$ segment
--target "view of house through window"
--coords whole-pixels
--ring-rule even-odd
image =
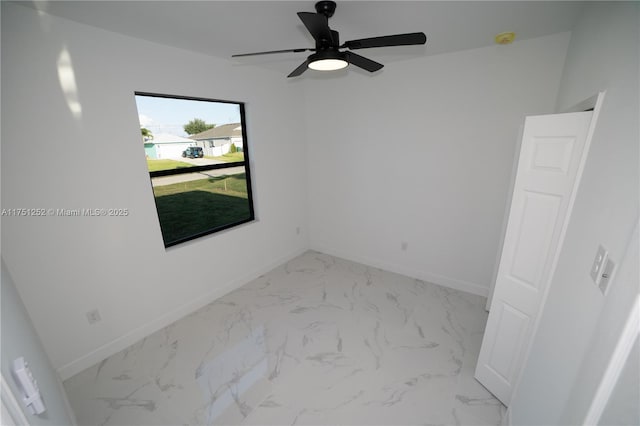
[[[135,92],[141,131],[141,151],[144,149],[164,243],[167,247],[253,220],[254,216],[251,188],[246,130],[244,123],[244,104],[235,102]]]

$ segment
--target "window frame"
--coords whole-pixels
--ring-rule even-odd
[[[243,165],[246,180],[247,194],[247,201],[249,204],[249,217],[244,219],[219,226],[185,237],[167,243],[162,235],[165,248],[167,248],[222,231],[250,222],[255,221],[255,212],[251,179],[249,150],[246,125],[245,106],[244,102],[189,96],[163,94],[157,93],[134,91],[134,96],[141,96],[174,99],[200,101],[231,104],[238,105],[240,112],[240,120],[243,143],[243,151],[244,161],[227,163],[206,165],[175,169],[155,171],[148,171],[157,215],[160,223],[160,217],[158,213],[158,207],[153,187],[152,178],[159,177],[195,173],[204,171],[238,167]]]

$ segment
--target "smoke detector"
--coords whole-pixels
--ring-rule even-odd
[[[495,36],[495,40],[496,44],[505,45],[510,44],[514,41],[515,37],[515,33],[513,32],[502,32],[504,33],[500,33]]]

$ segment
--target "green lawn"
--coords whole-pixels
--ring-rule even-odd
[[[233,153],[229,153],[225,154],[222,156],[215,157],[209,156],[205,156],[205,158],[213,159],[226,162],[239,162],[244,161],[244,153],[242,152],[237,152]]]
[[[162,170],[169,170],[181,168],[191,167],[194,165],[179,161],[167,159],[147,159],[148,168],[149,172],[152,172]]]
[[[250,218],[250,208],[248,200],[245,174],[237,174],[154,187],[154,192],[159,219],[165,244],[232,223],[236,223]]]

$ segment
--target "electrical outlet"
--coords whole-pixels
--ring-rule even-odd
[[[300,227],[296,227],[296,235],[300,235],[300,231],[301,233]]]
[[[401,249],[402,251],[406,251],[408,247],[408,243],[404,241],[402,242],[401,243]]]
[[[94,324],[102,320],[98,309],[94,309],[86,313],[87,321],[88,319],[89,324]]]

